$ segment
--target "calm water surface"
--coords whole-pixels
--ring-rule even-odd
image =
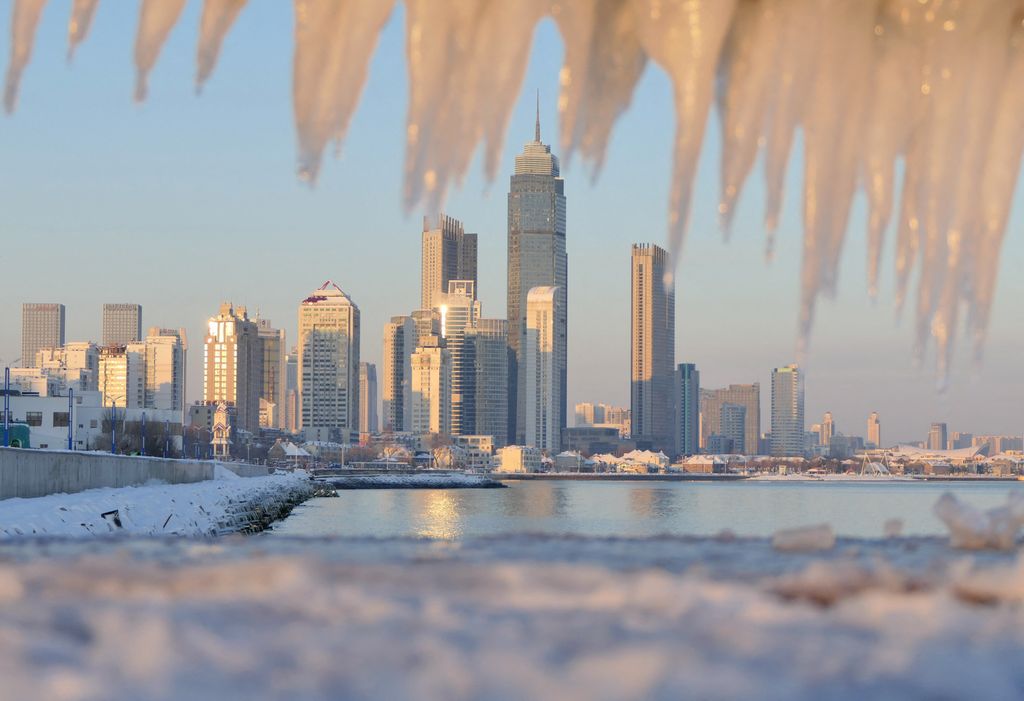
[[[805,483],[753,482],[707,483],[660,483],[541,481],[510,482],[507,489],[467,490],[340,490],[339,498],[315,499],[296,509],[290,517],[276,526],[273,532],[291,536],[419,536],[445,539],[514,533],[570,534],[599,536],[708,535],[727,529],[744,536],[767,536],[778,529],[827,522],[842,536],[881,537],[886,519],[902,518],[906,535],[936,535],[946,533],[942,524],[932,515],[931,508],[942,493],[948,490],[981,509],[1002,505],[1010,491],[1021,488],[1012,483],[957,484],[943,483]]]

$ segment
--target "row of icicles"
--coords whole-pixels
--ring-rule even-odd
[[[985,340],[1002,243],[1024,144],[1024,0],[434,0],[405,0],[409,94],[404,205],[438,209],[449,186],[464,176],[474,151],[483,144],[487,177],[495,178],[510,114],[521,87],[537,22],[552,16],[563,37],[566,61],[560,73],[561,148],[569,160],[576,151],[599,172],[613,125],[627,106],[649,59],[668,72],[674,90],[677,124],[669,215],[670,249],[678,261],[687,227],[692,186],[708,113],[715,100],[723,131],[721,217],[726,231],[744,183],[759,153],[763,155],[767,183],[766,224],[769,255],[780,212],[788,157],[798,127],[804,139],[804,235],[799,347],[805,347],[818,294],[833,295],[852,197],[862,185],[869,201],[868,288],[875,296],[884,237],[895,214],[896,308],[905,306],[912,271],[919,270],[916,298],[916,356],[922,358],[929,336],[936,340],[939,383],[944,384],[961,312],[979,358]],[[360,95],[379,35],[396,0],[295,0],[293,103],[298,136],[300,177],[315,181],[327,142],[341,144]],[[187,0],[142,0],[134,54],[137,71],[135,100],[145,99],[148,75]],[[247,0],[205,0],[200,20],[196,78],[198,89],[211,75],[225,37]],[[11,112],[45,0],[15,0],[4,105]],[[88,34],[99,0],[73,0],[69,31],[69,56]]]

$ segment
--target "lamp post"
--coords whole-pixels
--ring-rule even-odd
[[[146,454],[146,415],[143,411],[141,418],[141,452],[144,457]]]
[[[116,455],[116,444],[117,446],[116,435],[117,409],[116,400],[112,400],[112,407],[111,430],[111,453]]]
[[[73,388],[69,388],[68,396],[69,400],[68,425],[67,445],[69,451],[74,450],[73,443],[73,432],[74,418],[73,414],[74,402],[74,392]]]
[[[5,367],[4,404],[4,447],[10,447],[10,430],[9,426],[10,420],[10,367]]]

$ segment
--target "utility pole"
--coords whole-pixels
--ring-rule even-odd
[[[146,415],[143,411],[141,419],[141,452],[144,457],[146,454]]]
[[[10,430],[9,426],[10,422],[10,367],[5,367],[5,382],[4,405],[4,447],[10,447]]]
[[[73,435],[74,417],[73,413],[74,403],[74,392],[73,388],[69,388],[68,396],[69,400],[68,425],[68,431],[67,442],[69,451],[74,450],[73,443]]]
[[[116,399],[112,403],[111,433],[111,453],[116,455],[116,428],[117,414]]]

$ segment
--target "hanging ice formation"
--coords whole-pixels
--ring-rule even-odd
[[[763,151],[767,184],[765,227],[769,255],[777,225],[788,158],[797,128],[804,132],[802,293],[799,332],[801,347],[810,333],[817,297],[834,293],[852,198],[861,186],[869,199],[868,290],[876,295],[884,234],[894,220],[897,307],[913,306],[917,355],[935,339],[940,385],[947,376],[955,331],[964,324],[980,359],[988,324],[1000,253],[1024,145],[1024,0],[492,0],[405,0],[409,89],[404,204],[437,206],[466,171],[475,148],[483,144],[487,176],[494,178],[510,114],[522,84],[535,25],[546,16],[553,17],[563,36],[566,62],[560,73],[561,149],[567,161],[576,152],[599,172],[614,121],[626,108],[649,58],[669,75],[674,92],[677,124],[668,223],[670,249],[676,260],[682,251],[697,160],[713,100],[723,130],[720,213],[725,231],[757,155]],[[360,95],[377,39],[392,9],[393,0],[295,0],[293,92],[300,177],[315,181],[327,142],[341,144]],[[137,100],[145,99],[147,77],[187,0],[142,0],[135,50]],[[212,73],[223,41],[247,0],[204,0],[195,76],[198,89]],[[4,106],[11,113],[45,0],[14,0]],[[69,56],[87,35],[99,0],[73,0],[68,32]],[[911,294],[908,281],[919,270],[918,288]]]

